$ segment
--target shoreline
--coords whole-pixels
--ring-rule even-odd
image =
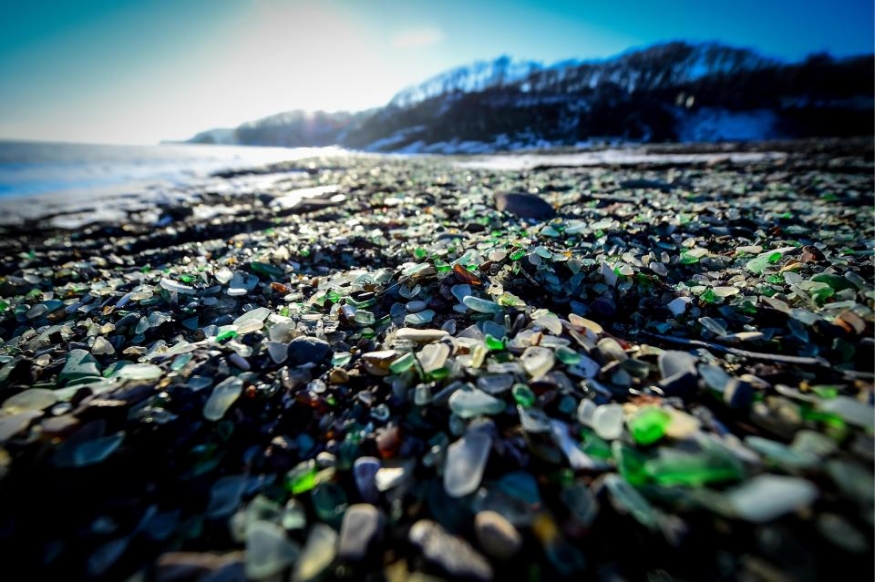
[[[288,148],[296,154],[290,161],[218,169],[203,175],[128,179],[123,182],[31,194],[11,194],[0,196],[0,227],[39,223],[48,217],[57,228],[75,229],[89,224],[120,222],[129,214],[148,211],[156,205],[163,206],[194,202],[200,192],[211,189],[224,190],[228,178],[258,174],[279,174],[295,160],[313,158],[308,153],[319,153],[313,159],[323,160],[341,157],[372,157],[389,160],[446,160],[461,168],[492,170],[529,170],[541,167],[567,166],[571,167],[674,166],[727,163],[740,164],[768,160],[779,160],[814,152],[819,148],[838,149],[846,156],[855,144],[863,151],[872,151],[871,140],[861,139],[785,140],[781,141],[686,144],[646,144],[642,143],[598,144],[586,148],[561,147],[475,154],[416,154],[334,150],[330,148]]]

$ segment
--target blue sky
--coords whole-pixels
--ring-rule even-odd
[[[795,60],[821,50],[842,56],[873,51],[873,4],[871,0],[627,0],[604,1],[442,0],[0,0],[0,138],[123,143],[154,143],[162,139],[182,139],[208,127],[229,126],[288,109],[362,109],[385,104],[397,90],[449,68],[502,54],[548,62],[572,58],[602,58],[633,48],[669,40],[716,41],[754,48],[769,56]]]

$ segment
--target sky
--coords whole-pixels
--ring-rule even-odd
[[[286,110],[360,110],[383,105],[399,90],[453,67],[504,55],[550,63],[571,58],[606,58],[633,48],[671,40],[714,41],[755,49],[768,56],[797,61],[814,52],[827,51],[839,57],[873,52],[873,0],[581,0],[575,1],[469,0],[0,0],[0,139],[146,144],[187,138],[207,128],[228,127]]]

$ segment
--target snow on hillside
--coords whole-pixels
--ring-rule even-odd
[[[729,47],[715,43],[689,44],[681,42],[672,42],[626,52],[610,59],[583,61],[575,59],[564,60],[548,66],[532,61],[516,61],[506,55],[491,61],[479,61],[447,71],[401,91],[390,102],[390,106],[407,108],[426,100],[459,92],[477,92],[495,88],[514,86],[524,92],[539,91],[579,92],[585,89],[595,89],[601,84],[611,84],[622,88],[627,92],[685,84],[708,76],[755,69],[775,64],[774,60],[759,55],[748,49]]]
[[[389,105],[404,108],[434,97],[459,91],[466,92],[480,91],[493,87],[501,87],[521,81],[536,71],[544,68],[542,64],[532,61],[515,61],[507,56],[502,56],[492,61],[478,61],[466,66],[459,67],[433,77],[417,85],[409,87],[396,94]]]

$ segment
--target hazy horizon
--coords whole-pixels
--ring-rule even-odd
[[[553,2],[539,6],[523,0],[474,4],[451,0],[436,6],[390,0],[313,2],[266,0],[171,3],[164,0],[69,2],[36,2],[21,5],[3,1],[4,18],[0,20],[0,75],[7,83],[0,95],[0,139],[12,140],[142,145],[189,138],[200,131],[237,125],[289,110],[359,111],[385,105],[397,92],[451,68],[503,55],[550,64],[567,59],[603,59],[634,49],[671,41],[714,42],[753,49],[764,55],[793,62],[823,50],[837,57],[873,52],[872,4],[855,0],[840,11],[824,0],[800,5],[785,0],[764,4],[749,0],[692,6],[678,0],[655,7],[643,0],[630,3],[623,12],[596,2]]]

